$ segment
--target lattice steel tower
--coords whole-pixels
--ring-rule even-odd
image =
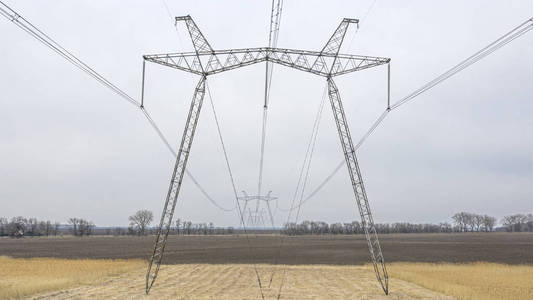
[[[269,220],[272,227],[274,227],[274,222],[270,204],[271,201],[277,200],[277,197],[271,196],[272,191],[270,191],[265,195],[249,195],[244,191],[242,191],[243,196],[236,198],[239,200],[244,202],[244,206],[242,212],[243,214],[246,213],[246,209],[251,201],[256,203],[255,209],[248,208],[249,209],[247,213],[248,217],[248,224],[255,227],[265,224],[265,215],[268,213]],[[265,203],[267,210],[263,209],[260,209],[260,203]]]
[[[143,68],[146,61],[162,65],[199,75],[200,79],[195,89],[166,199],[146,277],[146,294],[155,282],[159,270],[184,174],[204,98],[207,77],[211,75],[262,62],[274,63],[324,77],[327,81],[329,97],[341,144],[365,234],[376,276],[385,293],[388,294],[388,276],[362,178],[339,91],[333,77],[389,63],[389,58],[341,54],[339,52],[350,24],[357,24],[359,20],[344,18],[321,51],[310,51],[270,47],[214,50],[203,35],[190,16],[176,17],[176,22],[185,22],[195,51],[182,53],[151,55],[144,55]]]

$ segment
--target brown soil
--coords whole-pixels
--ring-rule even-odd
[[[379,235],[386,262],[450,262],[457,263],[481,261],[511,264],[533,264],[533,233],[469,233],[465,234],[401,234]],[[153,236],[141,237],[126,237],[96,236],[82,238],[66,237],[48,238],[0,239],[0,255],[15,257],[101,258],[139,258],[146,259],[151,253]],[[279,235],[260,235],[256,237],[250,236],[252,252],[248,248],[244,235],[234,236],[169,236],[164,258],[164,264],[206,263],[213,264],[258,263],[274,264],[279,248]],[[277,262],[282,264],[299,265],[319,264],[336,265],[361,265],[369,262],[369,254],[364,236],[301,236],[286,238]]]

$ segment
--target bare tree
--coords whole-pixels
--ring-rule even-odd
[[[526,227],[527,231],[532,232],[533,232],[533,214],[529,214],[528,213],[526,222]]]
[[[39,228],[39,221],[35,218],[29,218],[27,221],[27,235],[35,236],[40,235]]]
[[[483,218],[485,218],[481,215],[476,214],[472,214],[473,221],[472,219],[472,221],[474,225],[475,229],[475,231],[479,232],[483,223]]]
[[[522,231],[522,226],[527,220],[527,216],[523,214],[513,214],[515,215],[510,215],[506,216],[502,219],[502,223],[507,227],[508,231],[514,232],[517,231]]]
[[[67,221],[71,226],[70,230],[74,236],[78,236],[91,235],[93,229],[95,225],[90,221],[85,220],[80,218],[71,218]]]
[[[71,231],[75,237],[76,236],[78,235],[78,219],[76,218],[70,218],[68,221],[68,222],[71,226]]]
[[[464,216],[466,225],[468,225],[470,227],[470,231],[473,232],[474,232],[476,224],[475,221],[475,215],[471,213],[463,213],[466,215]]]
[[[494,217],[486,215],[484,215],[482,221],[484,230],[487,232],[489,232],[493,231],[493,229],[496,223],[497,219]]]
[[[23,237],[25,234],[27,230],[27,219],[21,216],[17,217],[13,217],[7,227],[8,228],[7,232],[9,236],[16,237]]]
[[[0,218],[0,236],[3,236],[8,235],[8,222],[7,218],[1,217]]]
[[[53,226],[51,222],[49,221],[43,221],[39,222],[39,230],[40,234],[47,236],[51,235],[53,230]]]
[[[452,228],[451,224],[450,224],[447,222],[443,222],[439,224],[439,231],[441,232],[445,232],[447,233],[452,232]]]
[[[460,231],[465,232],[467,231],[467,227],[469,223],[469,214],[465,212],[459,212],[461,213],[456,213],[452,218],[454,222],[459,228]]]
[[[134,227],[135,228],[138,235],[144,235],[146,231],[146,229],[153,220],[153,214],[151,211],[147,210],[139,210],[133,215],[129,217],[130,225]]]
[[[452,218],[456,227],[449,230],[464,232],[471,231],[481,231],[482,229],[485,231],[492,231],[496,223],[496,218],[486,215],[482,215],[471,213],[465,212],[461,212],[455,214]]]

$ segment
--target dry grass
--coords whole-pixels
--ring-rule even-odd
[[[253,264],[207,264],[163,265],[158,278],[148,298],[144,293],[144,281],[145,263],[141,260],[75,260],[47,258],[15,259],[0,255],[0,298],[20,298],[28,296],[43,299],[101,299],[116,298],[139,299],[260,299]],[[287,266],[257,265],[266,299],[275,299],[282,281],[284,282],[282,299],[449,299],[453,297],[459,299],[533,299],[533,266],[484,263],[462,264],[400,263],[391,263],[389,267],[391,296],[384,296],[370,266],[329,266],[323,265],[301,266]],[[271,287],[267,284],[274,273]],[[284,268],[287,276],[281,280]]]
[[[139,299],[143,300],[156,299],[234,300],[247,299],[262,299],[253,265],[247,264],[195,264],[184,265],[163,265],[156,282],[147,297],[144,292],[144,270],[125,273],[101,283],[84,286],[61,291],[38,295],[38,299]],[[451,298],[402,280],[391,279],[391,283],[394,287],[390,296],[385,296],[377,282],[374,273],[364,266],[327,266],[314,265],[310,266],[289,266],[285,267],[286,275],[281,295],[281,300],[321,299],[344,299],[348,300],[360,299],[391,300],[436,299],[447,300]],[[263,287],[264,299],[269,300],[277,299],[283,276],[283,266],[257,265]],[[273,273],[272,283],[268,284]]]
[[[408,281],[432,290],[452,296],[458,299],[484,300],[503,299],[511,299],[518,300],[533,299],[533,266],[529,265],[512,265],[489,263],[455,264],[409,263],[393,263],[388,266],[390,276]]]
[[[144,269],[144,262],[140,260],[94,260],[82,259],[76,260],[49,258],[44,258],[16,259],[5,256],[0,256],[0,299],[6,299],[19,298],[37,293],[62,289],[80,285],[91,284],[100,282],[111,276],[134,270]]]

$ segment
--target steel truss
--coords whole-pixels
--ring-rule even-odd
[[[166,199],[157,233],[151,258],[149,262],[148,269],[146,276],[146,292],[148,292],[154,283],[158,273],[162,259],[164,250],[169,232],[172,224],[172,220],[186,167],[201,109],[205,93],[205,87],[206,77],[202,76],[196,87],[189,111],[176,162],[172,176],[168,193]],[[155,268],[152,264],[156,264]]]
[[[256,202],[256,206],[255,211],[249,209],[248,214],[248,220],[249,224],[253,226],[257,226],[264,223],[264,218],[265,210],[259,210],[260,202],[262,201],[266,203],[268,209],[269,217],[272,227],[274,226],[274,222],[273,217],[270,206],[270,202],[279,198],[271,196],[272,191],[270,191],[265,195],[249,195],[244,191],[242,190],[243,196],[236,198],[239,200],[244,202],[243,213],[245,212],[249,202],[254,201]]]
[[[167,54],[145,55],[143,60],[200,75],[201,78],[195,90],[164,207],[146,277],[146,292],[147,294],[157,278],[180,189],[205,93],[205,84],[207,76],[262,62],[271,62],[327,78],[328,92],[338,132],[356,199],[376,276],[385,293],[388,294],[388,276],[384,260],[356,156],[355,151],[338,89],[334,82],[333,77],[389,63],[389,58],[341,54],[339,52],[350,24],[358,24],[358,20],[344,18],[321,51],[312,51],[288,49],[272,47],[214,50],[212,48],[191,17],[187,16],[176,17],[176,22],[185,22],[194,47],[194,52]]]
[[[325,77],[333,77],[369,68],[388,63],[389,59],[387,58],[351,55],[334,54],[312,51],[289,49],[281,48],[262,47],[258,48],[251,48],[220,50],[215,50],[211,53],[202,53],[198,55],[194,52],[189,52],[170,54],[146,55],[143,58],[148,61],[177,69],[199,75],[211,75],[250,65],[267,61],[314,74]],[[206,66],[204,71],[201,66]],[[330,69],[334,70],[330,75]]]
[[[365,233],[376,276],[383,288],[386,294],[388,294],[388,275],[373,219],[371,212],[362,177],[355,153],[355,148],[353,144],[346,118],[339,92],[337,87],[332,78],[328,78],[328,92],[341,143],[343,150],[351,181],[356,200],[361,218],[361,222]]]

